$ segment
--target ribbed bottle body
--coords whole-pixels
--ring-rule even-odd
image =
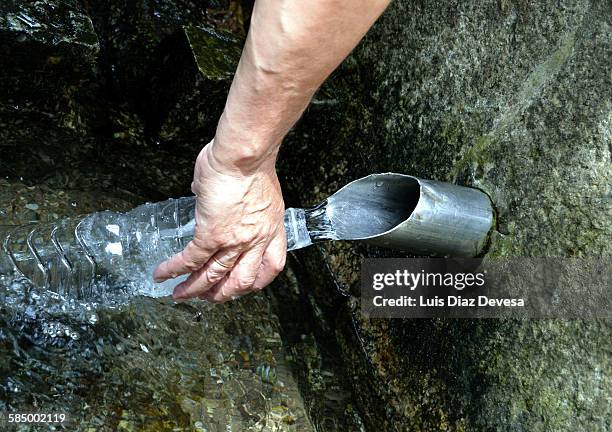
[[[195,199],[190,197],[140,205],[128,213],[106,211],[92,214],[84,217],[43,224],[30,224],[12,227],[2,227],[0,233],[2,240],[2,250],[0,254],[0,273],[25,276],[36,287],[52,290],[60,294],[84,297],[93,295],[98,288],[128,289],[142,294],[156,296],[168,294],[168,289],[153,283],[151,277],[153,270],[158,263],[181,250],[193,236]]]
[[[0,226],[0,238],[2,242],[0,252],[0,275],[12,274],[26,277],[35,288],[52,290],[60,294],[86,298],[96,295],[101,290],[120,289],[134,295],[145,295],[155,297],[170,295],[178,280],[171,280],[158,285],[152,281],[152,274],[157,265],[183,249],[192,238],[195,228],[195,197],[187,197],[155,203],[143,204],[126,213],[103,211],[80,218],[67,219],[51,223],[16,226]],[[307,225],[308,213],[301,209],[288,208],[284,220],[289,250],[299,249],[312,244]]]
[[[78,229],[78,234],[83,240],[86,250],[86,255],[90,256],[95,264],[97,277],[100,286],[126,288],[135,293],[156,297],[171,294],[171,287],[154,283],[152,279],[153,270],[162,261],[183,249],[192,238],[195,226],[195,197],[187,197],[155,203],[144,204],[126,213],[106,212],[95,213],[83,219]]]

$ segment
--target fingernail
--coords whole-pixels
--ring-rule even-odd
[[[164,282],[164,281],[168,279],[160,269],[158,266],[154,271],[153,274],[153,278],[156,283]]]
[[[183,299],[187,298],[184,296],[184,290],[181,285],[177,285],[174,289],[173,294],[173,299]]]

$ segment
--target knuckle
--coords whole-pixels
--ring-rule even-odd
[[[283,256],[284,257],[277,261],[275,261],[273,262],[272,267],[272,271],[277,275],[283,271],[286,263],[286,258]]]
[[[247,291],[251,289],[252,288],[255,281],[255,277],[249,275],[247,276],[239,276],[237,279],[236,284],[239,290],[242,291]]]
[[[256,237],[256,233],[249,231],[245,231],[238,233],[236,236],[236,241],[241,245],[248,245],[252,244],[255,240],[257,236]]]
[[[217,277],[222,277],[227,273],[228,269],[220,266],[215,264],[216,265],[211,265],[207,270],[208,274]]]
[[[195,235],[191,242],[194,248],[199,251],[205,251],[212,238],[208,241],[203,238],[199,235]]]
[[[200,266],[199,265],[192,262],[186,264],[186,268],[188,271],[193,273],[194,272],[198,270],[199,270]]]
[[[224,273],[210,269],[206,272],[206,277],[209,283],[211,284],[215,284],[219,282],[224,277]]]
[[[200,264],[189,258],[186,258],[184,259],[185,267],[189,272],[194,272],[198,270],[201,266]]]

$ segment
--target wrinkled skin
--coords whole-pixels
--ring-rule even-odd
[[[260,290],[270,283],[284,267],[286,254],[286,239],[283,222],[284,205],[279,182],[273,164],[247,175],[240,175],[228,170],[215,159],[214,141],[202,150],[196,161],[192,191],[197,195],[196,220],[197,227],[194,238],[183,251],[161,265],[154,274],[157,281],[191,272],[189,278],[174,289],[174,297],[178,299],[198,297],[215,302],[223,302],[250,292]]]

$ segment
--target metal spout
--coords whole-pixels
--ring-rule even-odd
[[[420,179],[409,175],[390,173],[370,175],[354,181],[341,188],[327,200],[326,212],[336,232],[338,239],[362,241],[379,246],[397,249],[420,255],[471,257],[478,255],[484,248],[493,223],[493,210],[489,197],[479,190],[442,182]]]

